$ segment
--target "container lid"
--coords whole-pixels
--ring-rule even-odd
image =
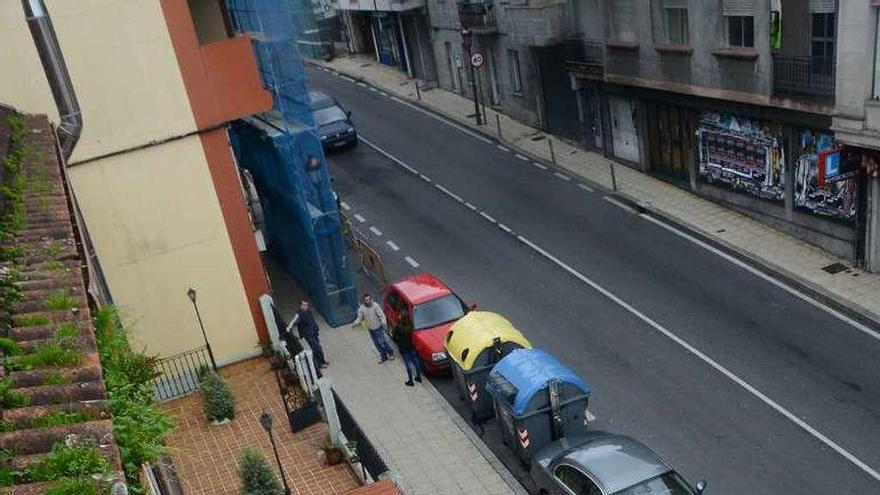
[[[547,388],[548,384],[551,379],[572,385],[586,395],[590,395],[591,391],[587,384],[570,369],[561,363],[556,357],[545,351],[536,349],[515,349],[497,363],[491,373],[487,385],[487,389],[492,395],[505,392],[501,390],[495,391],[493,385],[495,375],[499,375],[516,388],[517,393],[512,403],[512,412],[517,415],[525,414],[528,405],[535,393]]]
[[[470,370],[474,364],[481,351],[492,346],[496,338],[503,342],[513,342],[525,348],[531,348],[531,344],[507,319],[495,313],[483,311],[471,311],[452,325],[447,335],[444,345],[448,356],[463,370]]]

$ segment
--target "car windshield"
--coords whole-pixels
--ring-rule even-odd
[[[321,126],[340,121],[343,121],[347,119],[345,112],[338,106],[331,106],[315,110],[313,113],[316,123]]]
[[[671,471],[659,476],[648,480],[615,493],[615,495],[694,495],[694,491],[689,486],[677,473]]]
[[[461,318],[465,312],[464,306],[457,296],[452,294],[421,304],[415,306],[413,321],[415,329],[423,329],[432,327]]]

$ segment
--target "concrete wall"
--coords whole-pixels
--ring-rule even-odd
[[[839,9],[836,86],[836,113],[834,121],[835,130],[840,129],[850,133],[860,134],[868,129],[880,132],[880,115],[871,99],[874,74],[874,61],[877,14],[877,8],[873,8],[866,2],[840,2]],[[880,138],[874,137],[875,146],[880,147]],[[873,118],[867,119],[866,108]]]

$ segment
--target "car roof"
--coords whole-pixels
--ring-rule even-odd
[[[656,453],[644,444],[630,437],[597,431],[589,433],[584,440],[563,454],[559,461],[579,467],[589,474],[599,484],[604,493],[614,493],[641,482],[656,477],[672,470],[670,466]]]
[[[402,279],[396,282],[392,285],[409,303],[415,305],[442,297],[453,293],[446,285],[434,276],[428,273],[422,273]]]
[[[313,91],[309,91],[309,100],[310,108],[313,110],[334,106],[338,106],[332,97],[321,91],[311,90]]]

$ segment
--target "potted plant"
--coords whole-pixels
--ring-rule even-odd
[[[225,381],[218,374],[213,371],[209,371],[201,375],[201,387],[203,395],[203,406],[206,418],[212,425],[218,425],[225,424],[234,419],[235,413],[235,401],[234,397]]]
[[[339,464],[344,461],[344,456],[342,450],[335,446],[328,436],[323,442],[320,446],[324,453],[327,465],[335,465]]]
[[[271,468],[264,454],[260,451],[253,448],[246,448],[241,451],[239,458],[239,467],[238,471],[242,484],[242,489],[241,493],[247,495],[278,495],[281,491],[281,487],[275,474]]]

